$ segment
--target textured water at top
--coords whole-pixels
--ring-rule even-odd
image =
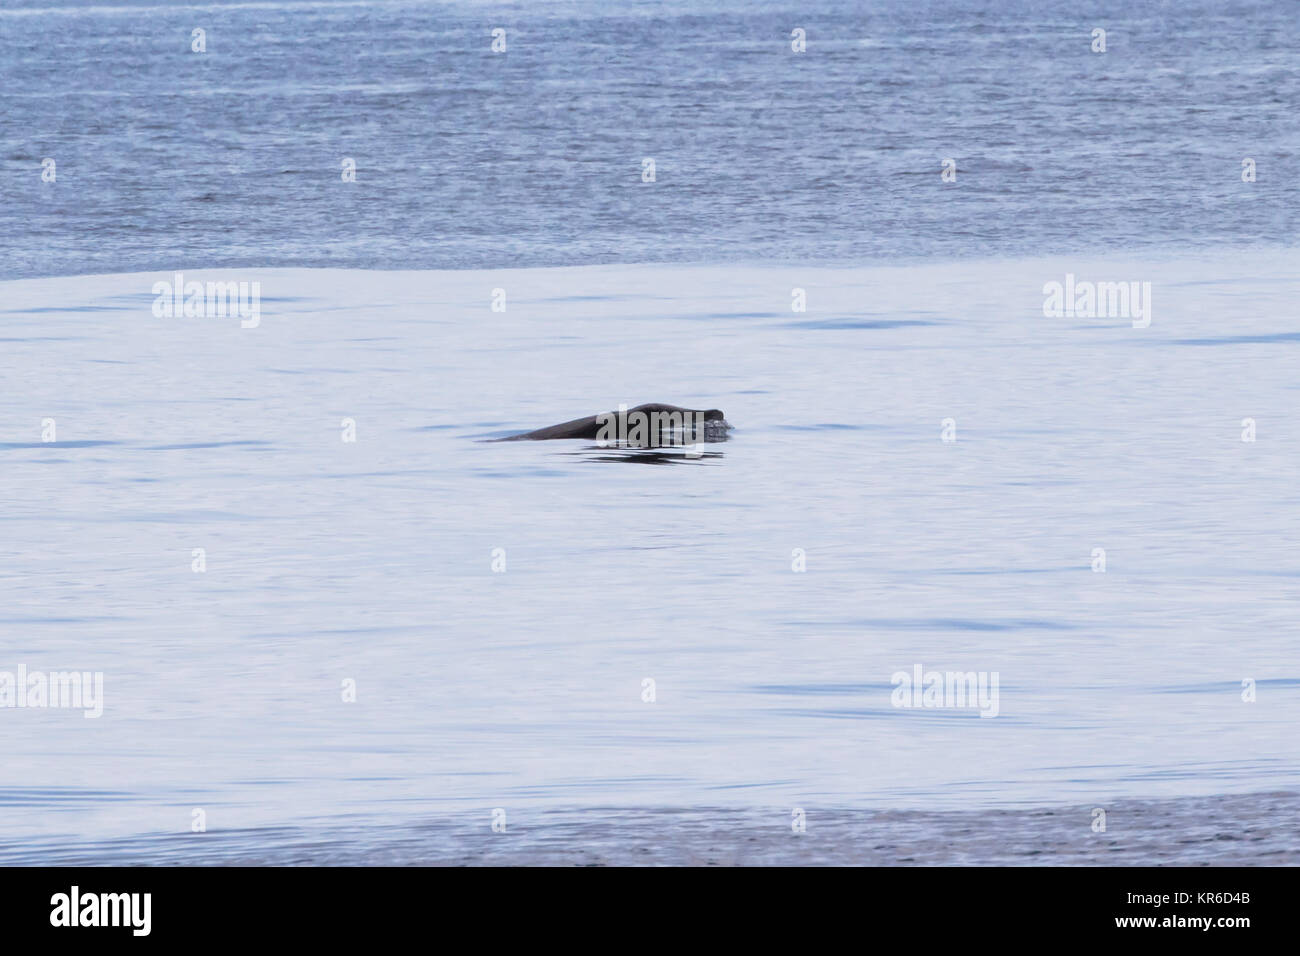
[[[0,276],[53,275],[181,267],[323,265],[374,268],[464,268],[653,261],[837,261],[1292,241],[1300,224],[1293,173],[1300,150],[1299,18],[1292,3],[1102,4],[1084,11],[1074,2],[803,4],[752,2],[451,4],[266,2],[194,7],[162,3],[58,5],[19,0],[0,11]],[[1257,182],[1240,181],[1244,158],[1257,161]],[[506,30],[506,53],[491,52],[493,28]],[[1093,29],[1106,29],[1106,53],[1091,52]],[[206,53],[191,52],[193,29],[206,30]],[[793,29],[806,30],[807,52],[791,51]],[[956,160],[957,182],[941,182],[943,160]],[[56,161],[56,183],[40,180],[45,158]],[[356,183],[342,182],[343,159],[356,162]],[[655,161],[655,183],[641,181],[647,158]]]

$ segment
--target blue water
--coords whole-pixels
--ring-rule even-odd
[[[1291,242],[1300,226],[1293,173],[1300,155],[1299,18],[1291,2],[1103,3],[1082,9],[1075,2],[771,3],[743,0],[502,3],[268,2],[203,5],[8,0],[0,14],[0,191],[0,277],[211,267],[490,268],[623,262],[830,261],[852,264],[889,259]],[[1257,182],[1241,183],[1242,158],[1257,161]],[[1093,28],[1107,29],[1107,52],[1091,52]],[[494,27],[506,29],[506,53],[490,51]],[[207,52],[190,52],[194,28],[206,30]],[[790,33],[806,30],[807,52],[792,53]],[[56,160],[56,183],[40,181],[44,158]],[[640,181],[644,158],[655,159],[656,182]],[[357,164],[356,183],[341,181],[344,157]],[[958,164],[955,184],[939,178],[946,158]]]
[[[0,859],[330,861],[329,851],[267,848],[346,832],[350,859],[426,860],[443,827],[487,834],[496,807],[514,822],[563,818],[566,846],[610,840],[610,822],[709,817],[713,841],[735,813],[789,832],[791,812],[900,814],[870,844],[927,826],[962,860],[1007,860],[1011,841],[1049,856],[1064,837],[1005,817],[1026,808],[1074,806],[1084,841],[1096,806],[1204,831],[1206,805],[1254,798],[1291,820],[1300,788],[1297,346],[1297,24],[1292,5],[985,5],[884,3],[853,14],[830,5],[259,3],[193,8],[154,3],[39,6],[24,0],[0,11],[0,669],[103,671],[105,712],[0,707]],[[723,409],[735,431],[697,456],[490,439],[644,401]],[[260,281],[262,319],[157,317],[153,284],[181,270],[191,279]],[[891,676],[914,668],[999,674],[998,714],[893,706]],[[1066,276],[1152,283],[1150,327],[1117,316],[1046,318],[1043,286]],[[1153,859],[1148,822],[1111,834],[1133,863]],[[1093,26],[1108,29],[1108,53],[1088,51]],[[194,26],[207,29],[207,54],[187,52]],[[495,25],[508,28],[508,53],[489,52]],[[792,27],[808,29],[808,52],[789,51]],[[343,156],[357,159],[358,182],[341,182]],[[1241,158],[1257,160],[1258,181],[1241,181]]]

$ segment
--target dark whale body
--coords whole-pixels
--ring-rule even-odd
[[[692,437],[697,441],[716,441],[725,439],[725,432],[728,428],[723,412],[717,409],[698,410],[657,403],[650,403],[637,406],[622,412],[610,412],[603,416],[594,415],[500,439],[498,441],[570,439],[596,440],[603,426],[608,429],[608,423],[621,414],[631,418],[636,413],[641,413],[650,421],[656,421],[655,416],[679,415],[686,426],[688,439],[694,435],[694,424],[700,420],[697,416],[702,415],[706,426],[702,435]],[[649,437],[653,444],[671,444],[665,440],[661,442],[659,434]]]

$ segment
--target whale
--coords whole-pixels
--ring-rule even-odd
[[[709,442],[726,440],[726,432],[731,429],[720,409],[699,410],[659,403],[648,403],[629,409],[620,405],[620,410],[585,417],[494,440],[501,441],[576,439],[595,440],[604,439],[614,443],[644,446],[679,445],[702,441]]]

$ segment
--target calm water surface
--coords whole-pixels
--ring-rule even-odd
[[[205,808],[210,828],[285,825],[341,816],[375,824],[440,815],[485,820],[491,808],[625,806],[965,808],[1296,789],[1300,681],[1293,610],[1299,592],[1294,341],[1285,307],[1300,292],[1291,250],[1138,264],[1153,280],[1153,324],[1043,318],[1041,285],[1066,266],[1052,259],[854,270],[652,266],[439,273],[264,272],[262,326],[243,330],[235,319],[157,319],[150,313],[152,274],[6,282],[4,496],[0,589],[6,668],[103,670],[104,717],[54,710],[6,710],[6,834],[102,836],[188,828],[193,807]],[[478,440],[653,398],[724,409],[735,430],[703,458],[651,466],[584,442],[486,443]],[[891,675],[915,667],[1000,674],[1000,714],[892,707]],[[789,312],[789,288],[810,289],[810,312]],[[1129,263],[1070,261],[1085,274],[1107,274]],[[505,284],[509,311],[490,311],[489,289]],[[59,441],[40,442],[41,419],[56,419]],[[1242,418],[1257,419],[1257,441],[1241,441]],[[205,548],[206,572],[192,572],[192,549]],[[943,419],[955,419],[957,441],[941,441]],[[341,701],[342,681],[356,681],[356,703]],[[1242,701],[1242,680],[1256,681],[1257,701]]]

